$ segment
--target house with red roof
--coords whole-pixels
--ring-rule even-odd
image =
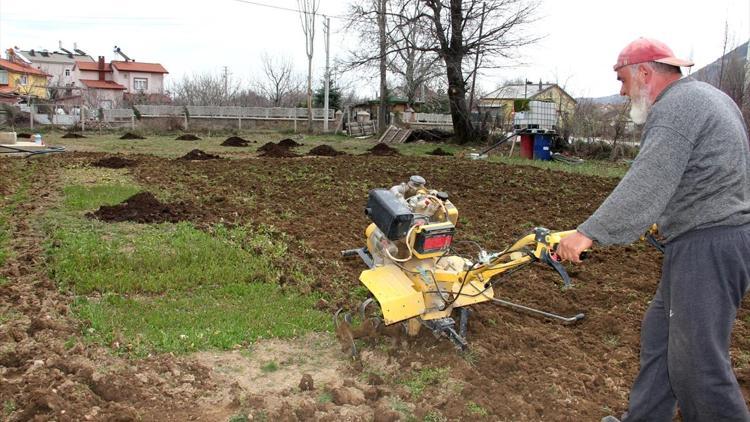
[[[99,56],[98,61],[94,62],[75,62],[74,73],[86,93],[86,101],[92,106],[99,108],[112,108],[119,107],[124,103],[132,103],[137,97],[145,102],[163,102],[168,101],[164,91],[164,75],[169,73],[161,64],[130,61],[113,61],[106,63],[103,56]]]
[[[45,99],[49,98],[47,88],[50,75],[26,62],[21,58],[16,56],[13,50],[11,49],[7,51],[8,59],[0,59],[0,102],[10,103],[14,104],[28,98]]]

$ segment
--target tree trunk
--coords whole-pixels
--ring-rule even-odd
[[[386,45],[385,22],[386,6],[387,0],[379,0],[378,23],[379,31],[380,64],[379,62],[380,80],[380,102],[378,112],[378,129],[381,134],[386,130],[387,119],[389,114],[387,101],[388,99],[386,73]]]
[[[458,142],[462,144],[475,140],[476,133],[472,124],[466,100],[466,93],[460,58],[446,56],[445,61],[447,69],[448,89],[449,104],[451,113],[454,131]]]
[[[312,112],[313,114],[312,105],[312,87],[311,83],[312,73],[312,56],[308,56],[308,67],[307,90],[307,105],[308,113],[307,119],[308,125],[307,129],[308,133],[313,134],[313,119]]]

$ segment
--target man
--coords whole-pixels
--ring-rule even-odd
[[[624,421],[671,421],[678,405],[685,421],[750,421],[750,414],[733,372],[728,352],[732,327],[738,308],[750,282],[750,152],[747,134],[740,111],[730,98],[708,84],[681,77],[681,66],[693,66],[690,62],[676,58],[669,47],[658,41],[641,38],[629,44],[620,54],[614,68],[622,85],[620,94],[630,97],[632,121],[644,125],[640,151],[627,174],[595,213],[578,227],[577,233],[562,240],[557,251],[561,258],[577,263],[581,252],[596,242],[602,245],[633,243],[655,222],[666,242],[661,281],[642,322],[640,371],[631,390],[628,410],[623,417]],[[616,417],[608,416],[601,421],[617,421]]]

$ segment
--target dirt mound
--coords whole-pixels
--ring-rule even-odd
[[[119,169],[127,167],[132,167],[137,165],[137,161],[123,158],[121,157],[112,156],[112,157],[103,158],[91,163],[91,166],[104,168]]]
[[[428,155],[439,156],[453,156],[453,154],[449,152],[444,150],[440,147],[438,147],[432,151],[427,153]]]
[[[194,149],[185,155],[176,160],[202,160],[221,159],[221,157],[216,155],[210,154],[198,149]]]
[[[130,133],[132,132],[127,132],[118,139],[129,140],[138,140],[147,139],[144,137],[136,134]]]
[[[250,141],[249,141],[237,136],[233,136],[228,138],[222,143],[219,145],[223,146],[244,147],[249,145]]]
[[[295,153],[284,147],[280,146],[276,144],[270,143],[270,145],[267,144],[263,146],[266,147],[263,151],[259,156],[262,157],[280,158],[284,158],[299,157],[299,155]]]
[[[183,203],[166,204],[162,203],[150,192],[141,192],[132,196],[119,204],[111,206],[102,206],[96,211],[92,213],[87,213],[86,216],[108,222],[119,222],[128,221],[140,223],[151,223],[176,222],[189,220],[194,214],[191,208],[187,205]]]
[[[27,133],[21,132],[23,133],[19,133],[15,136],[17,136],[17,139],[27,139],[32,137],[33,135],[29,133]]]
[[[287,138],[283,139],[278,142],[278,145],[283,147],[290,148],[295,147],[303,145],[291,139]]]
[[[275,148],[280,146],[272,142],[268,142],[257,149],[259,150],[257,151],[268,151]]]
[[[397,156],[401,154],[395,149],[391,147],[384,143],[379,143],[368,150],[372,155],[383,156]]]
[[[308,155],[321,156],[333,156],[346,155],[346,153],[336,150],[332,147],[328,145],[320,145],[315,147],[310,150]]]
[[[62,138],[67,139],[74,139],[87,138],[84,135],[76,133],[66,133],[66,134],[62,136]]]
[[[404,142],[415,142],[421,140],[429,142],[443,142],[453,137],[454,135],[453,133],[448,131],[437,129],[415,129]]]
[[[177,137],[176,140],[189,140],[187,141],[201,140],[201,138],[193,134],[184,134]]]

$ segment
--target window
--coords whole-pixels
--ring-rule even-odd
[[[65,75],[66,77],[70,76],[70,69],[65,69]]]
[[[8,83],[8,71],[4,69],[0,69],[0,85],[7,85]]]
[[[24,86],[28,84],[28,79],[26,74],[24,74],[20,76],[17,81],[17,84],[20,85]]]
[[[144,78],[134,78],[133,85],[134,90],[137,91],[146,91],[148,88],[148,80]]]

